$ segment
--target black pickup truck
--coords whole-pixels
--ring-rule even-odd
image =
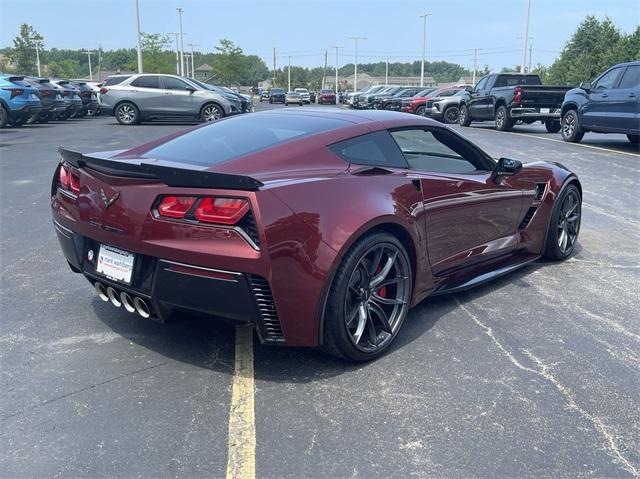
[[[557,133],[560,129],[561,106],[566,92],[572,88],[563,86],[543,86],[538,75],[528,74],[506,73],[508,74],[490,74],[481,78],[474,87],[468,87],[467,92],[461,97],[459,115],[459,124],[463,126],[469,126],[472,121],[495,120],[496,128],[501,131],[508,131],[519,121],[530,124],[540,120],[544,123],[548,132]]]

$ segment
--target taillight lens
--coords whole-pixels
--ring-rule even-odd
[[[54,92],[51,90],[41,90],[40,92],[43,97],[45,97],[52,96]]]
[[[209,196],[205,197],[177,196],[163,196],[156,207],[157,213],[160,217],[164,217],[178,219],[185,219],[190,211],[194,211],[187,219],[195,219],[200,222],[225,225],[236,225],[246,214],[250,208],[248,200],[241,198],[213,197]]]
[[[10,95],[10,99],[12,99],[15,97],[23,95],[24,91],[24,89],[16,88],[3,88],[3,90],[6,90],[11,92]]]
[[[62,92],[63,96],[69,96],[71,92],[67,90],[63,90]]]
[[[514,90],[514,102],[519,104],[520,102],[521,104],[522,96],[522,91],[521,87],[516,87]]]
[[[108,92],[108,88],[102,87],[99,92],[102,95],[106,94]]]
[[[59,186],[63,189],[71,192],[77,196],[80,192],[80,180],[78,176],[70,170],[66,164],[61,164],[59,171]]]
[[[196,197],[178,196],[165,196],[163,198],[158,206],[158,213],[162,216],[173,218],[184,218],[186,214],[191,208],[197,199]]]
[[[195,210],[194,215],[196,219],[203,222],[230,225],[236,224],[249,210],[249,204],[246,199],[234,198],[205,197],[200,201]]]

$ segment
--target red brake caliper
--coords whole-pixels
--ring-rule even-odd
[[[378,296],[383,297],[383,298],[386,297],[386,286],[384,286],[377,291]],[[378,274],[381,270],[382,269],[381,266],[378,266],[376,271],[375,274]]]

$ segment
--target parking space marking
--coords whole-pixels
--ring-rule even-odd
[[[534,134],[529,134],[517,132],[505,132],[482,128],[481,131],[490,131],[501,134],[506,133],[519,136],[523,136],[527,138],[534,138],[547,141],[558,142],[566,145],[570,145],[593,149],[603,151],[609,153],[616,153],[631,156],[636,158],[640,158],[640,154],[622,151],[615,150],[597,146],[584,144],[580,143],[572,143],[557,139],[538,136]]]
[[[236,329],[235,362],[229,420],[228,457],[226,479],[255,479],[255,462],[256,440],[254,396],[255,390],[254,384],[253,329],[252,325],[238,325]]]

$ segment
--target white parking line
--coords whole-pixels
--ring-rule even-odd
[[[502,132],[487,128],[477,128],[477,130],[484,131],[490,131],[501,134],[507,133],[512,135],[516,135],[522,137],[531,138],[535,138],[541,140],[556,142],[561,143],[568,146],[576,146],[598,150],[606,152],[611,153],[621,154],[631,156],[635,158],[640,158],[640,154],[622,151],[591,145],[579,143],[571,143],[556,139],[552,138],[541,137],[534,134],[529,134],[517,132]]]
[[[255,479],[255,462],[256,440],[254,396],[255,392],[254,383],[253,348],[253,327],[249,325],[238,325],[236,329],[235,362],[229,420],[228,455],[226,474],[226,479]]]

